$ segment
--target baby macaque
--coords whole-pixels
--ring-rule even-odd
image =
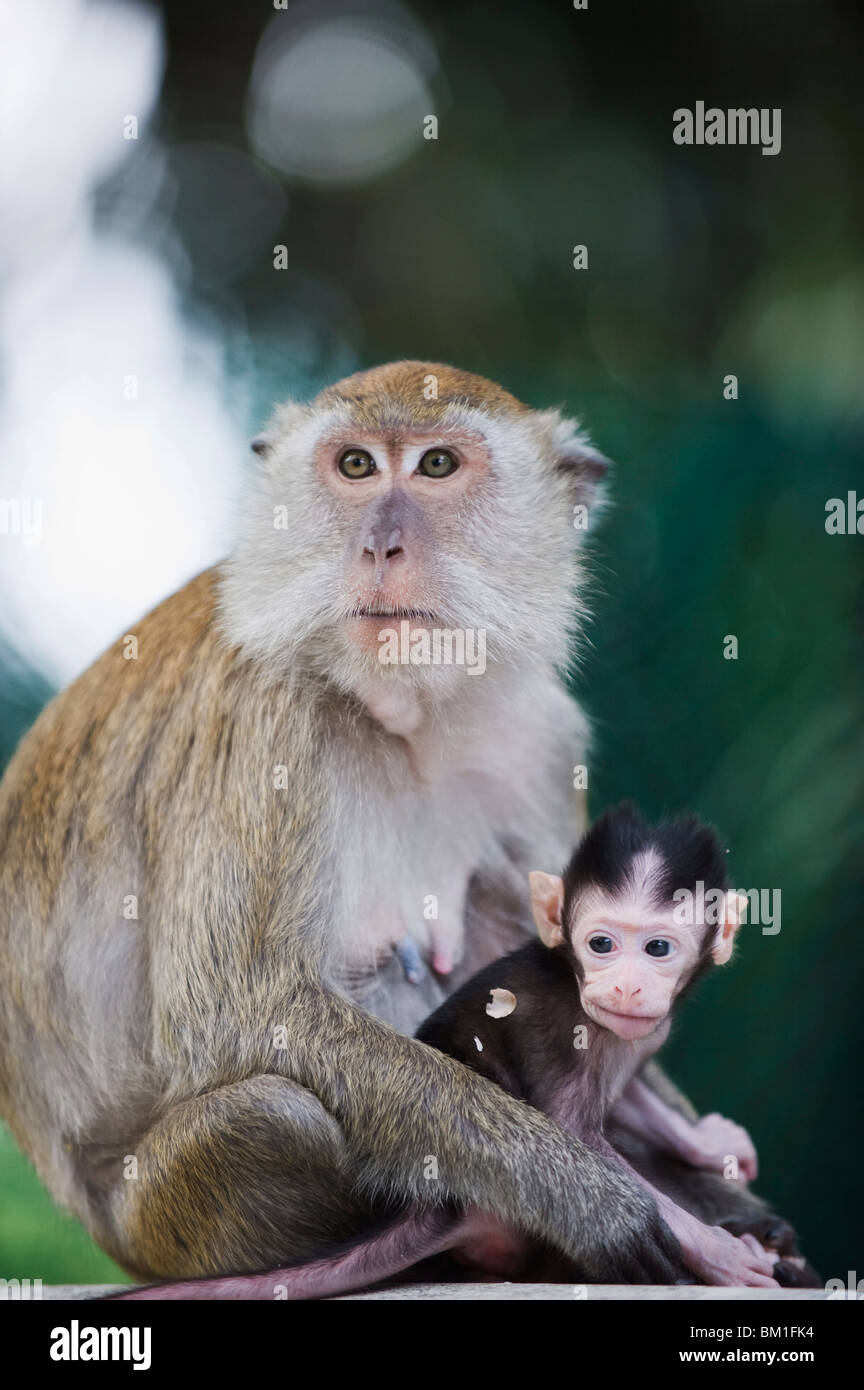
[[[724,855],[712,830],[694,818],[648,826],[633,808],[626,805],[597,821],[579,844],[562,878],[539,872],[530,874],[532,908],[540,937],[475,974],[421,1025],[416,1037],[459,1060],[549,1116],[591,1148],[635,1174],[605,1137],[607,1119],[656,1143],[691,1166],[721,1171],[731,1155],[743,1180],[753,1180],[757,1171],[756,1152],[746,1130],[714,1114],[693,1125],[639,1079],[639,1069],[665,1042],[676,1002],[711,967],[730,959],[743,901],[727,890]],[[774,1266],[779,1257],[767,1251],[752,1234],[736,1236],[718,1226],[707,1226],[640,1177],[678,1240],[685,1268],[706,1284],[775,1287]],[[503,1275],[523,1273],[537,1247],[496,1220],[473,1219],[457,1258]]]

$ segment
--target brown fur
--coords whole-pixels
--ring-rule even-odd
[[[529,408],[497,384],[477,375],[443,364],[407,360],[388,364],[355,374],[322,391],[315,402],[324,406],[345,402],[351,406],[353,419],[359,428],[379,431],[400,420],[420,427],[435,423],[440,417],[441,408],[450,403],[466,405],[493,414],[527,414]],[[423,394],[429,376],[437,379],[437,396],[429,401]]]
[[[111,1254],[136,1274],[154,1276],[205,1274],[305,1257],[356,1228],[370,1207],[359,1191],[490,1203],[583,1251],[596,1193],[609,1183],[602,1164],[542,1117],[488,1087],[482,1079],[361,1013],[322,982],[315,944],[305,937],[321,868],[314,833],[323,813],[310,767],[346,715],[324,686],[301,698],[285,683],[273,684],[223,645],[215,619],[215,575],[207,572],[158,608],[138,626],[139,659],[125,662],[119,642],[49,707],[24,740],[2,783],[4,1010],[4,1114],[50,1188],[72,1207]],[[625,1273],[638,1245],[634,1226],[663,1241],[648,1202],[637,1199],[606,1257]],[[273,793],[270,775],[275,763],[287,764],[293,795]],[[92,920],[89,904],[107,894],[117,900],[113,920]],[[431,1193],[423,1177],[424,1157],[436,1155],[443,1180]],[[68,952],[86,954],[86,967],[73,985],[65,974]],[[129,891],[139,896],[140,920],[124,921],[121,902]],[[548,1188],[542,1174],[571,1170],[574,1182]],[[92,1029],[99,1031],[107,1057],[87,1056]],[[138,1159],[138,1180],[121,1177],[125,1155]],[[290,1047],[274,1051],[274,1028],[285,1023]]]

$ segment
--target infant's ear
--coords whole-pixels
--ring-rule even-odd
[[[730,891],[725,894],[725,906],[724,919],[718,927],[712,950],[712,958],[715,964],[720,965],[725,964],[731,958],[735,937],[749,904],[747,896]]]
[[[541,939],[547,947],[552,948],[562,945],[565,940],[563,926],[563,904],[564,896],[563,883],[560,877],[533,870],[529,875],[531,906],[534,919]]]

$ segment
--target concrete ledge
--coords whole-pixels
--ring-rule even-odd
[[[342,1296],[334,1301],[574,1301],[574,1285],[544,1284],[490,1283],[432,1284],[404,1285],[388,1289]],[[587,1285],[587,1301],[780,1301],[784,1302],[823,1301],[828,1297],[825,1289],[759,1289],[692,1286]],[[132,1287],[128,1285],[60,1285],[43,1287],[43,1300],[56,1301],[87,1300]]]
[[[687,1285],[683,1286],[596,1285],[576,1286],[553,1284],[484,1283],[464,1284],[434,1284],[402,1286],[381,1291],[348,1295],[332,1301],[384,1300],[531,1301],[574,1301],[574,1290],[585,1288],[588,1301],[820,1301],[828,1298],[825,1289],[773,1289],[725,1288]]]

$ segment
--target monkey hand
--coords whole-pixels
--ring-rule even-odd
[[[712,1113],[703,1117],[692,1127],[683,1146],[682,1156],[694,1167],[724,1172],[731,1157],[737,1161],[740,1176],[748,1183],[757,1178],[758,1162],[755,1147],[746,1129],[716,1113]]]
[[[686,1278],[689,1267],[683,1256],[678,1236],[653,1202],[638,1197],[618,1209],[614,1226],[608,1230],[600,1267],[586,1270],[583,1276],[598,1282],[673,1285]],[[608,1238],[614,1234],[614,1242]]]
[[[695,1229],[687,1240],[684,1255],[688,1267],[708,1284],[733,1287],[780,1287],[779,1280],[774,1277],[777,1254],[767,1251],[750,1233],[737,1238],[721,1227],[709,1227],[696,1223],[699,1229]]]

